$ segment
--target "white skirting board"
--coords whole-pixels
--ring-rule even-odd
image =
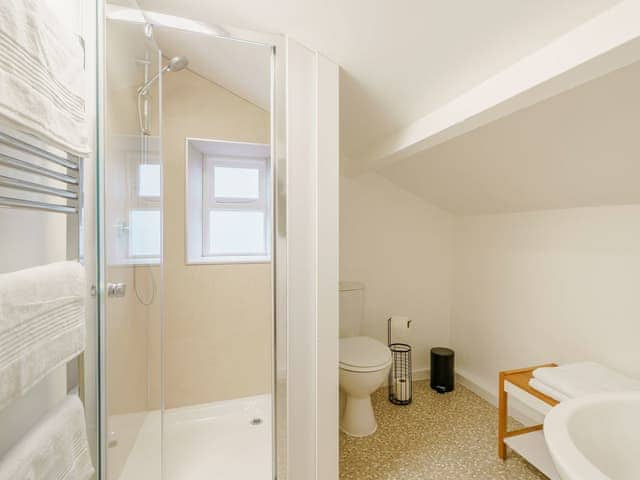
[[[473,377],[463,370],[456,369],[455,377],[456,383],[462,385],[497,408],[497,393],[476,381]],[[544,418],[540,413],[530,408],[525,404],[515,398],[511,398],[509,408],[510,416],[525,425],[532,425],[542,423]],[[424,367],[413,370],[413,381],[430,380],[430,368]]]
[[[412,374],[412,380],[415,381],[429,380],[430,378],[430,370],[431,369],[425,367],[421,368],[413,369]]]
[[[497,391],[497,387],[494,389],[489,388],[484,384],[478,381],[474,377],[463,370],[457,368],[456,373],[456,381],[470,390],[497,408],[498,404]],[[509,415],[524,425],[533,425],[543,423],[544,416],[517,399],[513,397],[509,399]]]

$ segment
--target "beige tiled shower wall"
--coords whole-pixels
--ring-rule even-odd
[[[164,354],[165,382],[165,404],[167,408],[198,404],[270,392],[271,383],[272,305],[271,264],[185,265],[185,142],[188,137],[264,143],[269,143],[270,127],[270,113],[186,69],[164,76],[163,114],[164,204],[164,276],[163,307],[165,327]],[[160,380],[159,336],[153,330],[160,324],[152,321],[149,325],[150,386],[151,406],[159,404],[159,386],[153,384]]]
[[[126,221],[129,197],[127,164],[132,159],[117,153],[117,145],[125,138],[136,138],[139,133],[136,109],[136,90],[143,80],[143,73],[135,61],[141,54],[139,50],[131,47],[142,45],[144,40],[140,27],[124,22],[107,22],[107,35],[109,42],[106,52],[106,133],[105,140],[106,154],[103,159],[105,190],[103,227],[104,226],[106,258],[106,281],[112,283],[123,283],[127,285],[127,294],[121,298],[107,298],[105,305],[105,316],[101,320],[105,324],[106,342],[106,367],[107,427],[111,439],[118,448],[108,448],[107,467],[108,480],[115,480],[119,477],[145,417],[148,406],[148,324],[146,316],[140,316],[141,310],[132,291],[134,267],[126,264],[115,254],[119,237],[117,225]]]
[[[144,278],[146,267],[129,265],[122,257],[121,245],[122,232],[118,232],[117,225],[127,220],[130,206],[131,163],[134,159],[134,152],[129,156],[123,155],[119,147],[129,139],[138,139],[139,129],[136,106],[137,87],[144,81],[143,71],[136,62],[143,54],[133,47],[143,45],[144,37],[139,26],[123,22],[107,22],[108,44],[107,52],[107,106],[105,176],[105,218],[106,280],[111,283],[124,283],[127,287],[126,295],[121,298],[107,298],[105,311],[107,370],[107,404],[109,417],[140,413],[135,423],[141,425],[145,411],[149,409],[148,352],[149,321],[159,322],[159,312],[155,306],[148,307],[141,304],[136,297],[134,287],[134,273],[137,279]],[[157,118],[157,102],[151,102],[151,118]],[[152,292],[140,287],[139,292],[144,299]],[[158,126],[154,122],[153,135],[158,135]]]

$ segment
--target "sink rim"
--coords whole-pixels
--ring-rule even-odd
[[[568,429],[568,423],[573,414],[588,406],[612,402],[634,400],[638,401],[640,409],[640,392],[617,392],[593,394],[563,402],[555,407],[545,416],[543,432],[552,458],[561,476],[573,479],[612,480],[606,475],[579,450],[572,439]]]

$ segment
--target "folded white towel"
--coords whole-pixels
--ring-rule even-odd
[[[86,88],[84,70],[84,50],[79,37],[58,20],[56,14],[50,11],[46,3],[39,0],[1,0],[0,5],[0,115],[20,129],[28,132],[63,150],[82,156],[87,155],[89,151],[88,129],[86,119]]]
[[[78,397],[71,394],[57,409],[49,414],[41,421],[17,444],[0,459],[0,480],[89,480],[94,473],[94,469],[89,451],[83,406]]]
[[[23,394],[54,369],[81,353],[85,348],[85,269],[77,262],[61,262],[0,275],[0,410],[17,397]]]
[[[547,396],[560,402],[564,401],[569,400],[569,397],[543,383],[539,380],[533,377],[529,382],[529,386]]]
[[[558,367],[545,367],[534,370],[533,376],[542,383],[556,391],[570,398],[575,398],[594,393],[618,392],[623,391],[640,391],[640,381],[632,379],[595,362],[581,362],[563,365]]]

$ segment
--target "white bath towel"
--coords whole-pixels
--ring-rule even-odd
[[[529,386],[547,396],[560,402],[564,401],[569,400],[569,397],[556,390],[549,386],[543,383],[539,380],[533,377],[529,382]]]
[[[0,275],[0,410],[17,397],[23,394],[54,369],[81,353],[85,348],[85,279],[84,268],[77,262],[61,262]]]
[[[629,391],[640,391],[640,381],[632,379],[600,364],[593,362],[580,362],[563,365],[558,367],[545,367],[534,370],[533,375],[537,380],[558,392],[570,398],[575,398],[594,393],[599,393]]]
[[[39,0],[1,0],[0,5],[0,115],[18,129],[25,131],[63,150],[82,156],[88,155],[88,129],[86,123],[86,88],[84,70],[84,50],[79,36],[58,20],[55,12],[50,11],[47,2]]]
[[[0,480],[89,480],[95,472],[89,452],[83,406],[78,397],[71,394],[57,409],[49,414],[30,431],[10,450],[0,460]]]

